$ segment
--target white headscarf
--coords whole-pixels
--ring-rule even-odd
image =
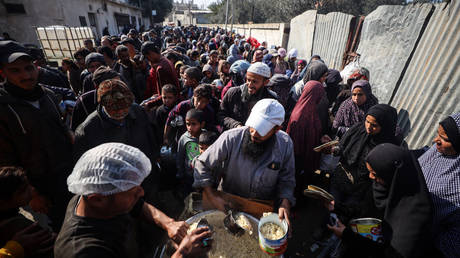
[[[288,56],[289,60],[291,58],[297,57],[298,55],[298,50],[294,48],[292,49],[288,52]]]

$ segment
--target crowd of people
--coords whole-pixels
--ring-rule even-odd
[[[200,192],[211,207],[225,212],[238,207],[222,195],[227,194],[250,200],[260,200],[289,224],[291,231],[292,219],[308,219],[295,216],[296,211],[310,200],[302,194],[308,185],[318,184],[318,173],[327,172],[330,183],[327,188],[335,200],[321,203],[321,207],[337,215],[339,220],[326,226],[341,240],[335,257],[460,257],[460,112],[440,120],[433,146],[410,150],[397,123],[398,117],[396,108],[380,102],[373,94],[368,70],[362,66],[345,78],[316,55],[307,60],[299,59],[297,49],[289,50],[221,29],[164,26],[140,33],[132,28],[127,35],[105,35],[96,43],[89,39],[57,68],[48,65],[41,49],[10,40],[0,40],[0,156],[0,257],[148,257],[149,240],[138,236],[162,237],[153,228],[160,228],[174,243],[176,249],[172,257],[199,257],[211,249],[201,241],[212,236],[211,228],[201,227],[187,233],[189,224],[170,217],[155,207],[160,198],[158,192],[168,184],[177,198],[183,200],[193,192]],[[352,219],[370,217],[382,220],[381,241],[373,241],[354,232],[348,225]],[[334,140],[338,142],[317,152],[314,148]]]

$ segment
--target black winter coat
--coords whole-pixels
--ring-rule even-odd
[[[71,173],[73,167],[72,158],[72,142],[69,129],[61,120],[61,115],[56,98],[53,92],[41,86],[38,86],[43,88],[44,94],[39,100],[39,108],[34,107],[33,105],[21,99],[16,98],[11,95],[2,87],[0,87],[0,166],[19,166],[25,169],[29,181],[36,189],[40,193],[52,199],[57,196],[67,191],[66,177]]]
[[[223,99],[221,103],[220,110],[217,117],[219,124],[223,126],[225,130],[231,129],[236,127],[239,125],[244,125],[250,114],[252,108],[258,100],[264,99],[266,98],[277,99],[276,93],[272,92],[268,88],[264,87],[259,90],[261,91],[257,93],[254,99],[247,102],[243,102],[242,97],[244,87],[245,89],[245,84],[238,87],[233,87],[228,90]]]
[[[161,135],[155,122],[148,118],[147,112],[142,107],[137,104],[133,104],[130,109],[128,115],[122,124],[110,119],[103,111],[101,105],[97,106],[97,110],[90,114],[84,122],[78,126],[75,132],[75,144],[74,159],[78,160],[83,153],[92,148],[104,143],[115,142],[123,143],[140,149],[151,161],[152,169],[150,175],[146,178],[142,184],[145,192],[145,199],[152,203],[156,203],[156,194],[159,184],[159,177],[158,173],[157,160],[159,156]]]
[[[132,104],[129,113],[122,125],[112,120],[102,111],[102,107],[99,105],[96,111],[90,114],[84,122],[78,126],[75,132],[75,144],[74,159],[78,160],[83,153],[92,148],[104,143],[113,142],[120,142],[140,149],[153,163],[158,158],[160,145],[159,144],[158,130],[156,124],[148,118],[147,114],[142,107],[136,104]]]

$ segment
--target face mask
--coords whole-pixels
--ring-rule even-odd
[[[105,108],[104,106],[104,110],[108,117],[115,120],[123,120],[129,113],[129,109],[127,109],[120,113],[114,114],[112,114],[105,109]]]
[[[115,115],[109,115],[109,117],[115,120],[122,120],[128,115],[129,111],[128,111]]]
[[[322,84],[325,89],[327,86],[326,82],[323,82]]]

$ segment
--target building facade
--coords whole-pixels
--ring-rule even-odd
[[[169,15],[165,19],[165,24],[170,25],[177,25],[204,24],[209,23],[207,16],[212,13],[212,11],[203,9],[199,9],[199,7],[191,1],[186,4],[183,0],[180,2],[174,2],[173,9]]]
[[[13,38],[21,42],[38,45],[37,34],[36,36],[35,27],[42,27],[56,25],[61,25],[71,27],[89,26],[98,40],[106,31],[111,35],[117,35],[130,28],[135,28],[138,30],[143,27],[150,28],[150,17],[143,17],[141,8],[129,4],[125,1],[121,0],[37,0],[3,0],[0,4],[0,32],[6,32]]]

